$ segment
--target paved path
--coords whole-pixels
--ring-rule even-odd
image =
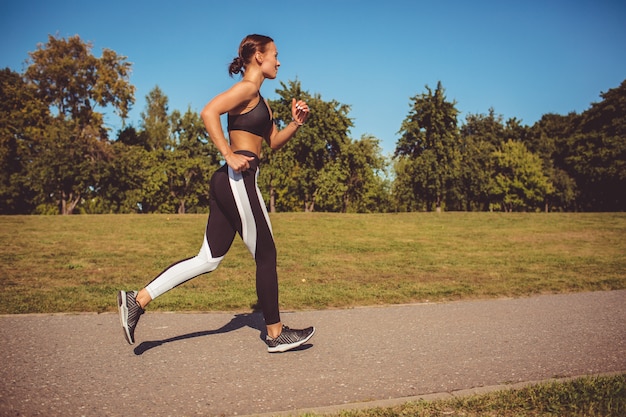
[[[626,290],[526,298],[283,313],[283,321],[294,327],[316,325],[318,334],[302,350],[270,355],[260,337],[263,324],[260,314],[191,313],[150,313],[143,316],[136,334],[137,344],[131,347],[124,341],[116,314],[44,315],[0,316],[0,416],[194,416],[266,414],[286,414],[290,411],[310,409],[325,411],[362,404],[374,407],[430,394],[564,377],[626,371]]]

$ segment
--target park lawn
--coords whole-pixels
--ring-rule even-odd
[[[626,374],[582,377],[564,381],[549,381],[516,389],[505,389],[484,394],[429,401],[408,402],[394,407],[381,407],[358,410],[347,410],[332,414],[326,414],[326,417],[383,417],[406,416],[435,417],[553,417],[557,416],[578,417],[623,417],[626,412]],[[308,413],[299,415],[303,417],[321,417],[321,414]]]
[[[439,213],[366,214],[285,213],[271,215],[277,247],[281,306],[283,310],[321,309],[402,303],[437,302],[467,299],[527,296],[537,294],[622,289],[626,287],[626,213],[475,213],[445,212]],[[103,312],[115,310],[115,295],[118,289],[140,289],[169,264],[196,255],[203,239],[206,215],[160,215],[0,216],[0,279],[4,288],[0,295],[0,314],[72,312]],[[151,310],[188,311],[249,311],[256,302],[254,260],[237,238],[218,271],[197,278],[160,297],[151,304]]]

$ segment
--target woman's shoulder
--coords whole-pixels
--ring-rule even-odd
[[[242,98],[252,99],[258,96],[260,93],[256,86],[253,82],[245,80],[241,80],[235,84],[231,87],[231,91],[236,94],[242,96]]]

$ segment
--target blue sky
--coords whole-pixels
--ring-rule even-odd
[[[136,85],[136,101],[128,121],[137,127],[149,91],[158,85],[169,98],[169,109],[200,111],[206,102],[235,82],[227,75],[227,66],[237,52],[240,40],[248,33],[263,33],[276,39],[281,65],[277,80],[264,82],[261,93],[272,100],[280,81],[299,80],[306,91],[351,106],[352,138],[367,134],[380,138],[384,153],[393,153],[402,120],[409,114],[410,98],[441,81],[449,101],[455,100],[462,122],[468,114],[486,113],[492,108],[506,119],[515,117],[530,126],[546,113],[582,112],[599,99],[599,93],[618,86],[626,77],[626,1],[617,0],[543,0],[509,1],[455,0],[407,1],[328,0],[307,1],[166,1],[154,0],[60,1],[2,0],[0,18],[0,66],[23,72],[28,53],[51,34],[66,38],[76,34],[93,44],[93,53],[99,57],[103,48],[112,49],[133,63],[132,84]],[[112,114],[105,120],[115,131],[122,123]]]

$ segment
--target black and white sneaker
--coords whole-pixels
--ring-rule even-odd
[[[117,298],[121,324],[124,331],[124,335],[129,344],[134,344],[134,332],[140,317],[145,312],[136,301],[137,291],[128,292],[124,291],[119,291]]]
[[[268,335],[266,338],[266,343],[268,347],[268,353],[284,352],[302,345],[308,341],[315,333],[315,327],[309,327],[301,330],[291,329],[287,326],[283,325],[281,334],[276,338],[272,338]]]

